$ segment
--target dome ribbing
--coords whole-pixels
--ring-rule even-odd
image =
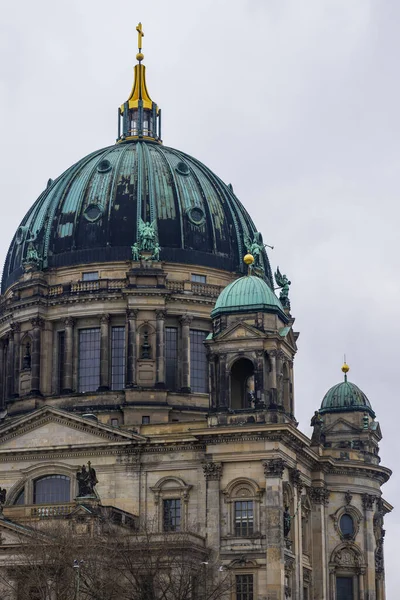
[[[269,285],[262,278],[255,276],[246,276],[238,279],[231,283],[221,292],[211,313],[212,319],[222,314],[231,313],[254,312],[258,311],[275,312],[279,314],[284,321],[287,321],[287,317],[279,300]]]

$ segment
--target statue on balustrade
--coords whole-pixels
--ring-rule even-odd
[[[81,469],[77,472],[78,492],[78,497],[94,496],[95,492],[94,488],[98,482],[95,469],[91,466],[91,462],[89,460],[88,467],[82,465]]]

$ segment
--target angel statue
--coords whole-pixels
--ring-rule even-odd
[[[244,233],[244,241],[246,248],[247,252],[253,255],[254,259],[254,267],[263,270],[260,259],[262,251],[266,247],[273,249],[273,246],[269,246],[268,244],[264,244],[261,232],[255,232],[253,236],[253,241],[249,236]]]
[[[94,496],[94,487],[98,482],[95,469],[91,466],[91,462],[88,460],[88,468],[84,465],[82,465],[81,470],[78,471],[76,476],[78,484],[78,497]]]
[[[281,288],[280,294],[279,298],[283,307],[290,309],[289,291],[289,287],[291,283],[285,274],[282,275],[278,266],[277,270],[274,275],[278,288]]]
[[[156,241],[156,233],[155,229],[156,219],[152,223],[148,222],[144,222],[141,218],[140,220],[139,225],[139,240],[138,242],[140,251],[145,251],[152,252],[154,249]]]

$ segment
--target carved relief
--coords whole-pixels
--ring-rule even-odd
[[[362,494],[362,505],[365,510],[372,510],[376,498],[374,495],[365,493],[366,494]]]
[[[301,480],[301,472],[297,469],[292,469],[290,473],[290,477],[291,481],[293,484],[297,489],[300,494],[303,488],[303,484]]]
[[[274,459],[262,461],[263,463],[265,477],[277,477],[282,478],[285,467],[285,463],[283,459],[277,458]]]
[[[222,476],[222,473],[223,467],[222,463],[212,462],[206,462],[208,463],[203,463],[203,470],[205,478],[209,481],[212,480],[220,480]]]
[[[330,493],[327,487],[311,487],[308,492],[310,499],[313,504],[319,504],[327,506],[329,502],[329,497]]]

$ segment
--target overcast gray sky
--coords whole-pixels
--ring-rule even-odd
[[[301,335],[295,365],[297,415],[302,430],[309,434],[309,420],[328,388],[342,379],[340,368],[344,352],[350,365],[349,378],[367,393],[383,429],[382,463],[396,471],[383,492],[388,501],[395,505],[400,486],[397,340],[400,336],[398,313],[400,294],[398,236],[399,206],[399,125],[400,87],[398,74],[400,3],[395,0],[158,0],[149,2],[130,0],[39,0],[1,1],[0,31],[1,215],[0,254],[5,257],[8,244],[22,217],[51,178],[91,151],[115,142],[118,106],[129,97],[136,51],[136,23],[142,21],[145,34],[143,45],[149,92],[163,110],[163,143],[182,150],[203,161],[234,189],[269,244],[276,246],[269,259],[291,278],[292,312]],[[390,600],[398,595],[400,576],[396,555],[396,541],[400,536],[399,511],[386,518],[387,595]]]

